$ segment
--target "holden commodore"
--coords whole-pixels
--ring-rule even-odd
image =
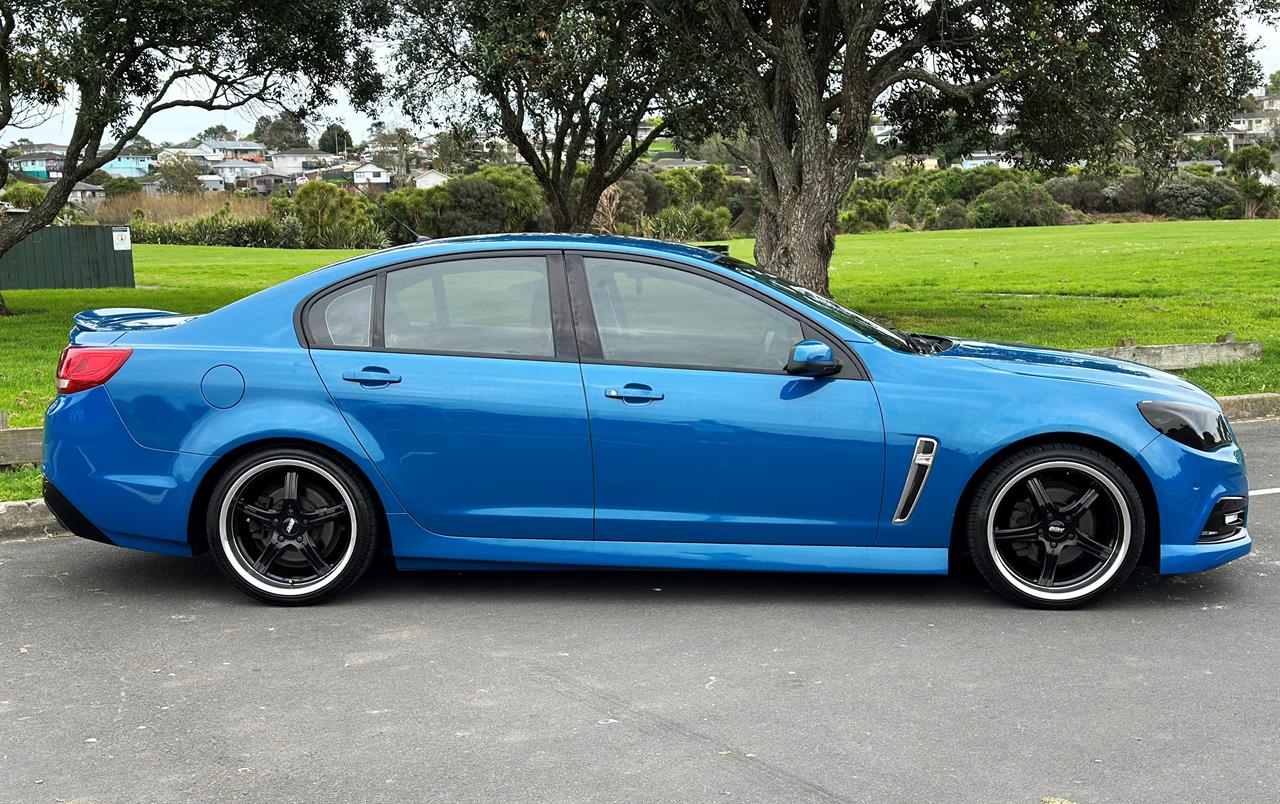
[[[379,251],[308,273],[203,316],[115,308],[79,313],[58,369],[58,395],[45,416],[44,497],[63,525],[80,536],[120,546],[183,556],[208,551],[230,582],[258,600],[279,604],[314,603],[356,583],[382,549],[403,569],[669,568],[940,575],[957,560],[971,560],[991,587],[1018,603],[1049,608],[1078,607],[1121,585],[1140,562],[1166,574],[1206,570],[1248,553],[1247,482],[1241,451],[1216,401],[1188,381],[1134,364],[1061,351],[898,332],[715,250],[638,239],[563,235],[497,235],[435,241]]]

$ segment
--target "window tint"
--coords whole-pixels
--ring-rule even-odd
[[[308,313],[307,329],[313,343],[322,346],[353,347],[367,347],[371,345],[370,333],[372,316],[373,279],[338,289],[313,304]]]
[[[546,261],[544,257],[505,257],[462,260],[411,267],[387,274],[385,313],[385,347],[391,349],[527,356],[554,356]]]
[[[732,286],[695,274],[671,268],[622,260],[586,257],[584,261],[592,303],[605,359],[612,361],[731,369],[780,371],[785,367],[793,344],[803,339],[801,327],[796,319]]]

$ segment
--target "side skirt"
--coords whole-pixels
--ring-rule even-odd
[[[948,549],[851,546],[817,546],[526,539],[501,539],[450,537],[425,532],[405,514],[389,514],[393,552],[399,569],[541,569],[595,567],[801,572],[916,574],[945,574],[948,569]]]

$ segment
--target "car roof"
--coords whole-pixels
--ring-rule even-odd
[[[384,250],[395,253],[398,259],[484,249],[506,248],[517,249],[549,249],[620,250],[712,262],[720,255],[715,251],[702,247],[653,239],[607,235],[563,233],[505,233],[432,239]]]

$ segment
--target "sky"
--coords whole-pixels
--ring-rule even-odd
[[[265,110],[216,112],[179,108],[156,114],[141,133],[153,142],[182,142],[211,125],[223,124],[245,136],[253,131],[254,120]],[[317,119],[324,119],[323,123],[313,124],[313,139],[329,121],[340,122],[358,140],[363,139],[376,118],[358,111],[344,99],[318,112]],[[1246,23],[1246,31],[1260,43],[1256,55],[1266,76],[1280,69],[1280,28],[1267,26],[1251,21]],[[60,109],[51,119],[39,126],[5,138],[14,139],[22,135],[35,142],[66,143],[74,123],[74,108]],[[382,120],[392,126],[403,124],[403,115],[389,103],[382,112]]]

